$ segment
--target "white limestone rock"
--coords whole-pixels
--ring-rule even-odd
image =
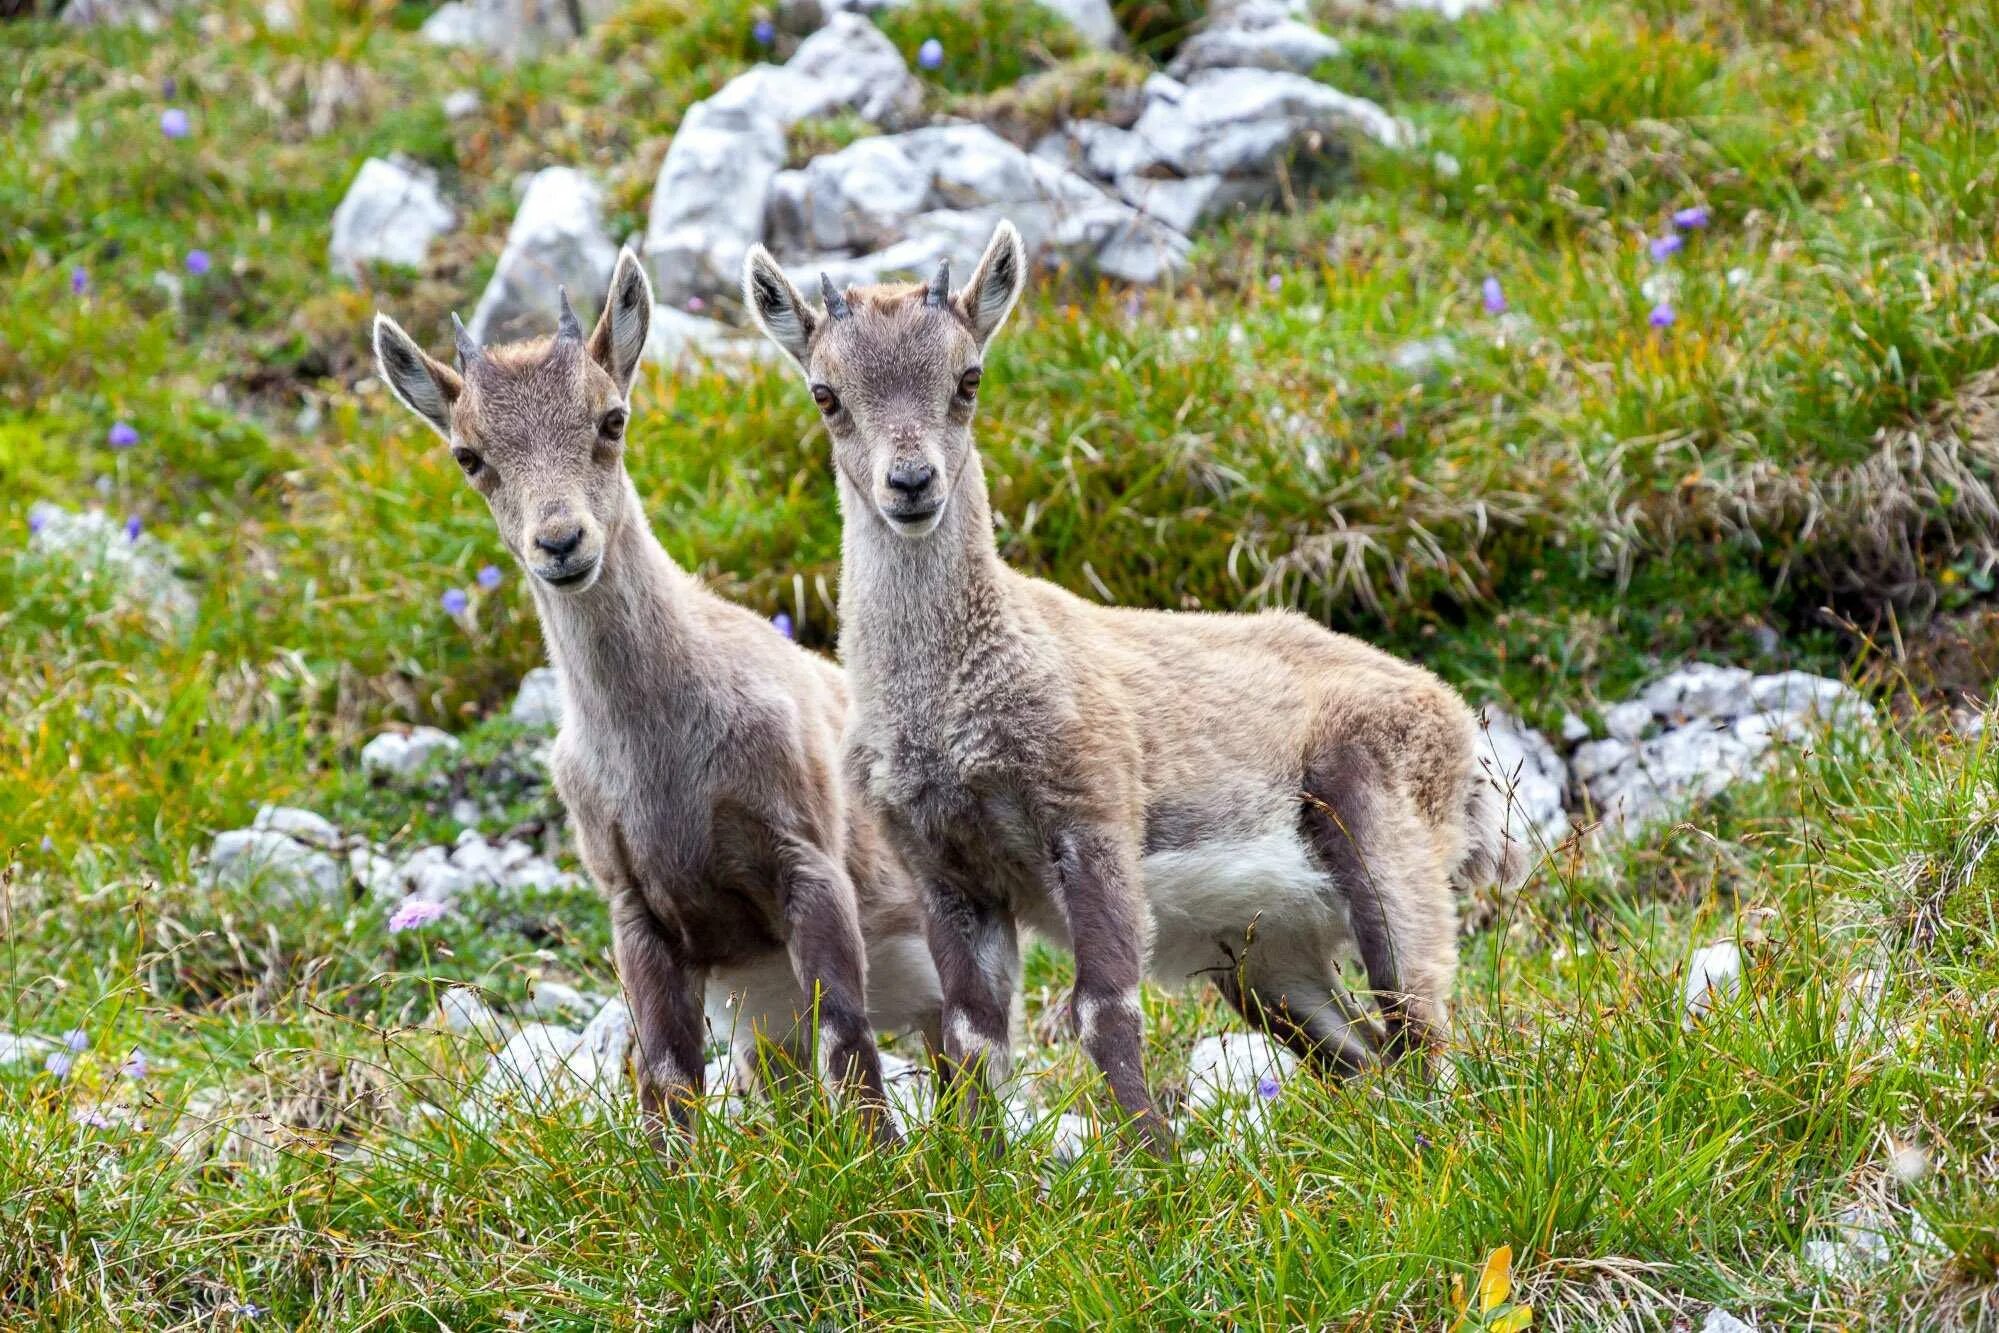
[[[27,1062],[40,1062],[57,1049],[57,1043],[36,1036],[0,1031],[0,1067]]]
[[[1411,138],[1408,127],[1373,102],[1343,93],[1297,74],[1262,69],[1210,69],[1195,75],[1181,88],[1147,83],[1149,102],[1131,131],[1141,146],[1121,163],[1127,171],[1193,176],[1210,173],[1231,176],[1271,174],[1281,157],[1304,144],[1311,134],[1333,138],[1346,133],[1356,133],[1389,147],[1403,147]]]
[[[1696,949],[1688,960],[1683,987],[1683,1024],[1689,1027],[1716,1009],[1733,1001],[1740,994],[1743,964],[1740,949],[1733,940],[1722,940]]]
[[[1526,848],[1531,861],[1566,838],[1571,824],[1563,804],[1569,781],[1569,767],[1545,737],[1506,710],[1491,705],[1485,710],[1486,724],[1480,731],[1478,758],[1487,779],[1495,784],[1506,802],[1508,834]]]
[[[523,677],[509,715],[512,721],[523,726],[542,728],[559,727],[562,713],[559,677],[553,667],[538,667],[531,670]]]
[[[1641,700],[1629,700],[1609,708],[1604,715],[1605,728],[1610,737],[1622,741],[1634,743],[1642,740],[1652,726],[1654,715],[1652,708]]]
[[[31,507],[28,551],[33,557],[62,560],[73,566],[84,583],[108,582],[120,604],[147,610],[157,622],[175,629],[185,628],[197,611],[197,601],[189,587],[173,573],[169,548],[149,533],[130,534],[124,525],[100,511],[72,512],[51,504],[37,503]]]
[[[719,320],[699,316],[669,306],[655,305],[643,357],[650,363],[675,368],[705,364],[728,367],[769,360],[784,355],[765,339],[745,336],[740,330]]]
[[[336,850],[344,843],[340,830],[324,817],[304,809],[266,804],[258,809],[251,826],[253,830],[278,832],[303,843],[326,850]]]
[[[1684,720],[1688,718],[1733,719],[1753,710],[1752,673],[1742,668],[1695,662],[1677,669],[1644,689],[1638,698],[1661,720]]]
[[[1308,74],[1323,61],[1337,57],[1343,49],[1337,40],[1292,16],[1285,5],[1266,0],[1249,0],[1225,11],[1183,44],[1167,71],[1172,77],[1183,80],[1209,69],[1252,68]]]
[[[208,887],[253,888],[280,902],[303,904],[315,900],[337,900],[345,891],[349,882],[344,864],[325,851],[305,844],[275,829],[250,829],[229,830],[216,836],[201,878]]]
[[[924,90],[891,40],[869,20],[855,13],[834,14],[825,26],[806,38],[784,65],[762,64],[735,78],[705,103],[717,110],[748,110],[772,119],[785,129],[803,120],[850,112],[876,125],[894,129],[914,120],[921,111]]]
[[[606,290],[618,250],[605,231],[601,219],[602,192],[588,177],[569,167],[550,167],[533,175],[514,219],[498,264],[469,322],[469,333],[480,343],[505,341],[552,332],[559,314],[558,287],[565,287],[580,310]]]
[[[564,983],[537,979],[533,985],[523,1011],[530,1017],[550,1020],[596,1013],[598,1008],[591,999],[575,988]]]
[[[1187,1073],[1187,1103],[1197,1113],[1220,1107],[1244,1107],[1255,1120],[1267,1113],[1268,1104],[1280,1094],[1283,1081],[1295,1071],[1299,1061],[1292,1052],[1262,1033],[1231,1032],[1200,1038],[1190,1052]]]
[[[436,757],[457,752],[461,747],[460,742],[452,735],[434,727],[419,726],[403,731],[387,731],[377,735],[363,749],[360,757],[364,771],[396,778],[406,778],[420,771]]]
[[[681,305],[696,296],[707,298],[737,289],[744,255],[763,235],[766,199],[785,158],[784,124],[766,110],[753,104],[725,106],[713,98],[689,108],[655,179],[643,254],[653,278],[656,297],[666,305]]]
[[[1701,1326],[1700,1333],[1757,1333],[1755,1327],[1738,1318],[1731,1313],[1719,1307],[1710,1308]]]
[[[468,986],[452,986],[438,998],[438,1021],[446,1031],[463,1035],[475,1035],[488,1040],[497,1040],[505,1027],[501,1017],[474,987]]]
[[[365,161],[333,214],[329,256],[332,272],[351,281],[358,278],[365,264],[385,263],[414,268],[422,267],[433,241],[456,226],[456,215],[440,195],[435,174],[417,163],[399,158],[370,158]]]

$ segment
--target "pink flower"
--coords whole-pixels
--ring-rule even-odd
[[[445,904],[424,900],[410,899],[403,902],[389,918],[388,929],[393,933],[420,928],[434,923],[447,913]]]

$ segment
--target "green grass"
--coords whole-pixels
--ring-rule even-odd
[[[595,891],[555,892],[392,937],[372,904],[294,908],[198,881],[210,835],[286,799],[399,849],[449,837],[451,797],[499,790],[492,830],[555,815],[546,789],[513,782],[535,743],[494,717],[541,646],[519,579],[450,461],[368,378],[365,320],[379,305],[440,346],[447,312],[469,309],[501,246],[518,172],[568,162],[605,181],[614,236],[641,228],[654,172],[684,109],[757,59],[754,4],[639,0],[577,50],[508,70],[420,43],[421,7],[310,0],[290,33],[234,0],[145,33],[0,25],[8,152],[0,161],[0,587],[0,1030],[91,1034],[67,1083],[27,1065],[0,1073],[0,1324],[210,1328],[227,1302],[255,1302],[281,1327],[1277,1325],[1440,1328],[1452,1283],[1506,1243],[1540,1327],[1664,1326],[1717,1300],[1769,1327],[1988,1326],[1999,1318],[1991,995],[1999,984],[1992,751],[1942,737],[1932,688],[1880,692],[1892,729],[1872,748],[1844,737],[1605,859],[1555,860],[1468,938],[1448,1090],[1401,1075],[1286,1087],[1267,1136],[1238,1148],[1197,1127],[1206,1162],[1151,1166],[1103,1150],[1056,1171],[1031,1146],[997,1158],[951,1126],[880,1156],[817,1107],[758,1107],[671,1162],[645,1148],[626,1102],[484,1129],[453,1114],[478,1061],[426,1024],[439,985],[466,980],[514,1003],[539,976],[610,992],[607,930]],[[982,427],[1007,557],[1089,595],[1164,607],[1293,603],[1551,725],[1690,655],[1896,678],[1932,607],[1984,609],[1994,553],[1999,6],[1914,0],[1794,7],[1738,1],[1550,0],[1464,20],[1337,16],[1345,52],[1320,75],[1406,114],[1428,138],[1413,155],[1358,148],[1294,178],[1296,201],[1203,234],[1185,282],[1136,296],[1060,275],[1041,283],[993,353]],[[725,591],[830,643],[838,534],[821,433],[793,378],[774,368],[646,376],[633,431],[633,469],[667,547]],[[1081,56],[1049,14],[992,1],[897,10],[883,25],[906,55],[933,34],[948,48],[933,107],[1000,106],[1019,75],[1055,71],[1011,112],[1034,124],[1134,78],[1134,64]],[[362,158],[395,150],[436,167],[463,216],[428,270],[337,283],[325,269],[326,221]],[[140,517],[200,600],[181,633],[21,541],[34,501]],[[1945,1245],[1846,1282],[1811,1274],[1798,1257],[1844,1206],[1875,1192],[1920,1215]],[[468,748],[442,786],[379,787],[355,775],[358,744],[394,720],[448,725]],[[1744,1000],[1690,1031],[1679,1025],[1680,966],[1694,944],[1739,935],[1751,961]],[[1149,995],[1154,1084],[1172,1101],[1192,1039],[1230,1024],[1212,997]],[[1675,323],[1650,328],[1646,242],[1693,202],[1713,214],[1673,259]],[[1196,10],[1155,0],[1118,5],[1144,59],[1168,53]],[[1841,1040],[1848,976],[1886,966],[1880,1038]],[[1458,355],[1421,375],[1395,368],[1390,348],[1446,333]],[[492,562],[507,579],[454,621],[437,598]],[[1097,1086],[1075,1050],[1048,1052],[1050,1088],[1087,1099]],[[173,1148],[187,1104],[248,1134]],[[1930,1173],[1887,1184],[1888,1143],[1921,1144]],[[1034,955],[1031,1008],[1060,992],[1066,963]],[[329,70],[350,71],[351,98],[307,124]],[[448,122],[436,99],[454,86],[480,90],[480,113]],[[103,1097],[136,1119],[107,1131],[71,1119]],[[191,139],[159,135],[165,105],[190,111]],[[155,1063],[143,1085],[116,1075],[134,1046]],[[865,129],[837,120],[808,128],[828,148]],[[1482,309],[1484,277],[1501,280],[1507,315]],[[129,452],[105,442],[119,418],[143,435]]]

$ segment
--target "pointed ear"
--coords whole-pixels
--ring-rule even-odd
[[[763,245],[757,244],[751,248],[745,260],[744,299],[764,333],[804,369],[811,339],[821,320]]]
[[[395,321],[378,311],[373,326],[373,343],[379,372],[397,398],[447,440],[450,436],[450,410],[464,389],[458,372],[427,355]]]
[[[1006,320],[1024,289],[1026,273],[1026,255],[1019,233],[1010,221],[1001,220],[972,276],[953,298],[955,306],[970,325],[982,349]]]
[[[648,338],[653,306],[653,293],[643,265],[629,247],[624,247],[617,258],[603,310],[586,346],[590,356],[610,375],[620,392],[628,395]]]

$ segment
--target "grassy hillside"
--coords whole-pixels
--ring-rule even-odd
[[[452,797],[497,792],[493,829],[552,821],[551,797],[511,778],[533,744],[496,716],[541,651],[531,603],[452,460],[368,377],[365,320],[380,305],[426,336],[472,305],[499,252],[520,171],[572,163],[606,183],[614,236],[640,229],[654,173],[684,109],[760,57],[752,4],[639,0],[573,50],[507,70],[418,40],[424,7],[293,0],[294,26],[234,0],[141,31],[0,23],[0,522],[16,538],[0,550],[0,1030],[87,1038],[62,1079],[36,1060],[0,1068],[0,1324],[225,1328],[255,1307],[279,1327],[1278,1325],[1441,1328],[1486,1255],[1507,1244],[1537,1327],[1667,1327],[1717,1301],[1768,1328],[1999,1324],[1998,866],[1991,752],[1940,727],[1944,685],[1987,690],[1999,666],[1985,613],[1998,540],[1999,4],[1521,1],[1457,22],[1335,4],[1320,11],[1347,47],[1319,76],[1407,115],[1428,137],[1417,153],[1366,150],[1297,182],[1285,208],[1205,232],[1183,283],[1141,294],[1056,276],[1036,288],[990,362],[981,424],[1007,556],[1089,595],[1154,606],[1298,605],[1552,726],[1688,656],[1858,675],[1875,688],[1884,734],[1837,736],[1615,853],[1561,852],[1467,940],[1453,1084],[1288,1082],[1261,1137],[1195,1130],[1204,1160],[1150,1167],[1101,1149],[1060,1170],[1029,1149],[996,1159],[949,1128],[881,1157],[806,1107],[757,1108],[670,1163],[646,1150],[627,1104],[481,1126],[450,1113],[477,1053],[425,1025],[439,983],[471,980],[518,999],[537,976],[614,990],[599,899],[562,889],[393,936],[372,909],[287,906],[195,875],[213,833],[287,800],[398,848],[449,836]],[[646,374],[632,431],[631,464],[667,547],[726,591],[830,643],[838,525],[811,402],[779,367]],[[882,21],[906,54],[934,34],[952,56],[931,83],[935,110],[967,108],[1052,62],[1084,97],[1167,50],[1191,16],[1166,2],[1120,7],[1144,42],[1128,62],[1085,56],[1047,14],[992,1],[912,6]],[[328,219],[362,159],[394,150],[435,166],[463,216],[428,268],[339,283],[326,267]],[[199,601],[181,626],[25,546],[36,502],[138,521]],[[354,775],[359,744],[392,722],[438,723],[468,739],[452,789],[384,787]],[[1230,1026],[1212,998],[1148,996],[1154,1081],[1172,1099],[1193,1037]],[[1872,1198],[1893,1225],[1892,1263],[1829,1277],[1803,1261],[1845,1210]],[[1738,938],[1749,961],[1742,998],[1689,1028],[1680,1021],[1687,951]],[[1030,1009],[1059,992],[1065,960],[1033,958]],[[1080,1057],[1057,1047],[1050,1086],[1088,1095]],[[439,95],[473,87],[481,110],[448,120]],[[188,1148],[191,1121],[253,1128]],[[1425,367],[1396,350],[1446,336]]]

